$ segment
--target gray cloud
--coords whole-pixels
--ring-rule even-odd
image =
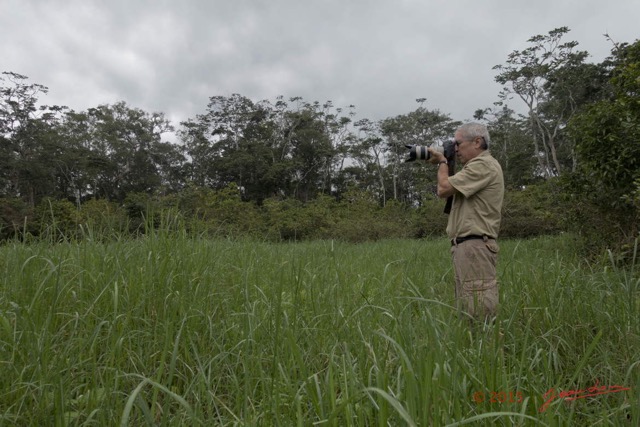
[[[264,1],[75,1],[0,0],[0,25],[2,70],[21,73],[50,88],[50,93],[41,102],[66,105],[77,110],[122,100],[148,111],[162,111],[175,122],[203,112],[210,96],[238,93],[255,100],[301,96],[307,101],[332,101],[336,107],[355,104],[358,116],[375,120],[409,112],[416,108],[415,98],[427,97],[427,108],[438,109],[462,121],[470,118],[476,109],[492,105],[500,88],[494,81],[493,66],[503,62],[512,50],[525,48],[528,37],[565,25],[572,29],[567,39],[576,40],[600,62],[612,47],[602,34],[608,32],[618,41],[631,42],[638,38],[636,21],[640,13],[640,3],[634,0],[621,0],[612,4],[594,0],[572,1],[434,1],[335,0],[321,1],[278,0]]]

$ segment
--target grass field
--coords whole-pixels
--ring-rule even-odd
[[[327,241],[289,244],[214,241],[160,233],[145,238],[102,243],[29,244],[9,243],[0,248],[0,425],[226,425],[433,426],[456,425],[639,426],[640,420],[640,280],[633,267],[591,266],[579,262],[568,236],[501,242],[499,269],[502,308],[495,326],[473,327],[453,309],[453,280],[447,241],[389,241],[354,245]]]

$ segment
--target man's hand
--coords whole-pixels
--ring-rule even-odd
[[[446,198],[455,194],[456,190],[449,182],[448,177],[448,167],[439,166],[441,162],[447,162],[446,158],[443,153],[438,151],[431,148],[427,148],[430,154],[429,163],[438,165],[437,180],[437,195],[441,198]]]
[[[433,164],[437,164],[441,162],[441,161],[445,161],[446,159],[443,153],[434,149],[430,147],[429,146],[428,151],[430,153],[430,157],[428,161],[429,163]]]

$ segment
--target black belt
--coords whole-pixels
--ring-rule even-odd
[[[470,240],[479,239],[484,240],[485,236],[488,239],[495,239],[493,238],[488,236],[480,235],[468,235],[468,236],[453,238],[451,241],[452,246],[455,245],[459,244],[465,241]]]

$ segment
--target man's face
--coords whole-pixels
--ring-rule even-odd
[[[483,151],[481,147],[482,143],[482,138],[476,138],[471,140],[467,139],[464,139],[460,132],[456,132],[454,136],[455,140],[455,149],[457,160],[463,164],[465,164],[470,160],[474,158],[478,155]]]

